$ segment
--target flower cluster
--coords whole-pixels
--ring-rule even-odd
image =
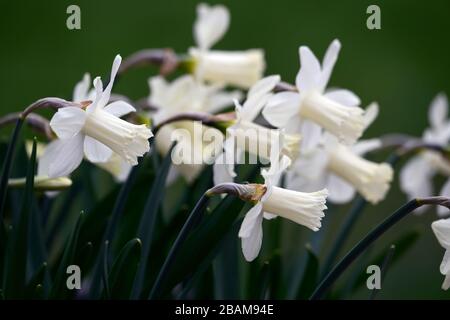
[[[321,229],[328,202],[339,204],[350,203],[358,193],[368,204],[376,205],[386,198],[394,178],[393,164],[389,162],[375,162],[366,157],[369,153],[386,146],[382,138],[362,139],[366,130],[377,118],[381,107],[373,101],[366,108],[355,93],[346,89],[329,89],[328,85],[341,48],[339,40],[332,40],[321,62],[308,46],[299,46],[299,69],[294,85],[283,82],[279,74],[264,76],[265,62],[263,50],[219,51],[210,49],[224,36],[230,22],[230,14],[224,6],[199,4],[194,29],[195,47],[176,57],[174,70],[188,72],[171,79],[164,73],[148,79],[150,93],[140,103],[121,95],[111,93],[122,61],[120,54],[115,57],[107,87],[98,76],[92,82],[88,73],[75,87],[71,104],[59,107],[49,122],[51,140],[37,154],[39,161],[35,187],[54,196],[57,190],[71,186],[70,176],[85,159],[112,174],[118,183],[126,181],[132,168],[140,163],[141,158],[152,152],[157,156],[171,156],[172,164],[168,177],[164,177],[167,186],[182,180],[190,187],[208,166],[212,167],[214,185],[221,190],[224,185],[233,186],[245,194],[241,198],[252,206],[245,214],[238,234],[245,259],[250,262],[257,258],[262,248],[263,221],[281,217],[316,232]],[[448,178],[440,194],[450,197],[450,164],[444,151],[450,141],[450,122],[448,118],[448,103],[445,95],[439,94],[432,103],[429,115],[430,127],[419,140],[425,145],[400,171],[400,186],[410,199],[433,196],[432,178],[440,173]],[[440,272],[446,276],[443,289],[450,288],[450,219],[433,222],[432,228],[439,242],[446,250]],[[241,182],[237,169],[251,157],[259,175],[252,176],[252,181]],[[24,185],[24,180],[11,179],[10,186]],[[449,212],[444,207],[437,210],[441,217]]]

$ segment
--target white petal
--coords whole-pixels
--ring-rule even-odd
[[[198,47],[203,50],[206,50],[210,48],[223,37],[229,26],[230,17],[227,8],[222,5],[210,6],[206,4],[199,4],[197,7],[197,19],[194,25],[194,35],[195,41]]]
[[[111,114],[115,115],[115,116],[120,118],[130,113],[135,112],[136,112],[136,109],[132,106],[124,101],[116,101],[112,103],[107,105],[104,109],[106,111]]]
[[[448,179],[446,183],[444,185],[442,189],[440,194],[441,196],[450,197],[450,179]],[[449,215],[449,213],[450,213],[448,208],[442,206],[438,206],[437,209],[437,211],[438,215],[442,217],[445,216]]]
[[[261,214],[262,207],[261,203],[251,209],[247,214],[241,227],[240,235],[242,243],[242,249],[245,259],[250,262],[254,260],[258,255],[260,251],[262,243],[263,232],[262,228],[263,214]],[[241,231],[247,233],[245,234],[249,236],[243,237],[241,236]],[[244,222],[250,214],[251,215],[248,219],[248,222]],[[252,213],[251,210],[254,210],[256,214]]]
[[[383,145],[380,139],[375,138],[373,139],[361,140],[351,147],[354,153],[360,156],[362,156],[369,152],[370,152],[379,148]]]
[[[366,130],[374,121],[375,121],[378,116],[379,112],[379,107],[378,103],[374,102],[373,102],[365,109],[364,120]]]
[[[74,137],[62,140],[57,140],[50,144],[49,144],[40,161],[44,163],[40,170],[43,172],[47,171],[49,177],[53,178],[69,176],[80,164],[83,158],[83,149],[84,135],[79,134]]]
[[[277,215],[271,213],[265,212],[264,211],[263,217],[264,215],[264,219],[268,220],[272,220],[278,217]]]
[[[85,137],[84,146],[84,151],[86,158],[90,161],[94,163],[106,163],[111,157],[113,153],[111,149],[100,142],[88,136]]]
[[[290,92],[282,92],[277,94],[276,94],[270,98],[262,112],[264,117],[272,126],[280,128],[286,126],[289,121],[294,117],[299,117],[300,100],[301,98],[298,93]]]
[[[311,89],[318,88],[321,75],[321,67],[319,61],[309,48],[305,46],[301,46],[299,49],[300,62],[301,66],[299,71],[296,77],[296,85],[300,92],[307,91]]]
[[[431,226],[434,233],[441,246],[447,250],[450,250],[450,219],[439,219],[441,220],[434,221]]]
[[[116,75],[121,63],[122,59],[120,55],[116,55],[115,59],[114,60],[108,85],[107,86],[103,92],[100,99],[99,99],[97,107],[102,108],[106,106],[106,105],[109,101],[112,89]]]
[[[428,162],[422,156],[418,155],[410,160],[402,169],[400,173],[400,186],[401,190],[407,194],[409,198],[423,197],[427,197],[432,196],[432,175],[434,174],[434,170],[430,166]]]
[[[325,93],[325,96],[330,99],[343,105],[349,107],[354,107],[359,106],[361,102],[358,96],[354,94],[354,93],[346,89],[333,89],[335,90],[330,90]]]
[[[440,272],[444,275],[449,274],[450,272],[450,250],[446,250],[445,254],[444,255],[443,260],[440,266]]]
[[[262,213],[262,204],[263,203],[259,202],[254,206],[247,212],[240,228],[239,235],[239,237],[244,238],[250,237],[250,236],[258,222],[258,218]]]
[[[341,42],[340,44],[339,40],[335,39],[330,45],[325,54],[322,65],[322,71],[320,81],[320,91],[324,91],[328,83],[339,53],[341,46]]]
[[[301,138],[302,136],[301,145],[301,150],[304,152],[309,152],[313,150],[318,146],[322,139],[322,134],[323,132],[322,127],[311,121],[307,120],[303,120],[301,126]]]
[[[222,183],[233,182],[233,177],[230,173],[230,168],[229,170],[228,164],[225,163],[225,154],[223,153],[217,157],[216,161],[213,166],[213,179],[214,185],[217,185]]]
[[[328,199],[332,202],[338,204],[342,204],[347,203],[354,198],[356,192],[352,185],[331,173],[328,178],[327,187],[326,187],[329,191]]]
[[[84,101],[89,100],[89,90],[91,79],[90,80],[90,75],[89,73],[85,73],[83,79],[79,82],[76,85],[74,89],[73,96],[73,101],[76,102],[80,102]]]
[[[281,79],[279,75],[272,75],[264,78],[260,80],[255,84],[251,87],[247,95],[248,97],[253,96],[260,96],[265,94],[271,92],[280,81]]]
[[[432,127],[437,129],[438,128],[442,127],[446,122],[448,115],[448,101],[446,95],[441,93],[436,96],[431,103],[429,110],[429,121]]]
[[[79,133],[82,129],[85,123],[86,119],[86,112],[80,108],[74,107],[66,107],[58,110],[52,118],[50,124],[52,129],[60,139],[68,139],[73,137]]]
[[[450,287],[450,274],[447,274],[445,279],[442,285],[442,289],[444,290],[448,290]]]

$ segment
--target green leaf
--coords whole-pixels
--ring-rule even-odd
[[[45,261],[33,276],[29,282],[28,282],[26,290],[26,297],[31,298],[35,297],[35,291],[37,286],[44,283],[44,279],[48,270],[48,267],[46,262]]]
[[[37,141],[34,137],[33,149],[29,163],[27,173],[27,180],[23,198],[22,205],[19,217],[11,239],[12,243],[8,250],[7,255],[9,256],[5,268],[5,277],[4,281],[5,296],[9,299],[22,298],[25,291],[26,283],[26,275],[28,248],[28,244],[30,225],[31,221],[30,216],[32,212],[34,195],[33,192],[35,172],[36,162],[36,147]]]
[[[109,276],[108,256],[109,254],[109,241],[105,241],[103,255],[104,253],[103,259],[102,278],[105,296],[106,299],[110,299],[111,295],[111,293],[108,280]]]
[[[405,255],[413,246],[420,237],[420,232],[416,231],[412,231],[403,235],[396,240],[391,242],[395,245],[395,255],[391,259],[389,263],[391,267]],[[371,261],[367,265],[377,265],[381,266],[386,256],[388,256],[392,246],[390,246],[384,250]],[[361,274],[356,281],[352,291],[353,292],[362,287],[366,284],[367,276],[365,273],[361,273]]]
[[[307,255],[306,256],[306,266],[301,283],[298,294],[298,299],[304,300],[308,298],[314,290],[317,283],[319,272],[319,261],[317,256],[308,243],[306,246]]]
[[[0,222],[3,227],[3,213],[5,205],[8,182],[11,172],[12,165],[14,161],[15,152],[17,147],[17,143],[21,129],[23,125],[23,120],[18,119],[9,143],[6,154],[3,164],[2,171],[0,179]],[[3,232],[3,228],[0,228],[0,232]]]
[[[58,268],[55,279],[50,294],[50,299],[61,299],[66,298],[72,293],[67,289],[65,280],[67,275],[66,273],[67,267],[74,264],[80,230],[83,224],[85,217],[84,212],[81,212],[79,216],[78,220],[70,236]]]
[[[157,217],[157,215],[164,197],[164,192],[167,176],[172,163],[172,151],[175,146],[175,142],[166,155],[161,165],[158,169],[157,174],[147,199],[141,219],[137,236],[142,241],[141,260],[133,286],[132,295],[132,299],[138,299],[140,296],[144,287],[144,282],[147,271],[147,263],[150,252],[151,245],[154,234],[154,229]]]
[[[109,276],[109,281],[111,292],[111,299],[129,299],[134,278],[140,261],[142,242],[137,238],[128,242],[121,250],[111,269]]]
[[[215,248],[219,245],[221,241],[226,235],[239,215],[244,205],[244,202],[231,196],[227,196],[208,214],[204,217],[204,221],[181,246],[180,251],[173,268],[168,277],[168,283],[166,287],[168,289],[179,283],[193,274],[206,258],[210,263],[214,257],[213,253]]]

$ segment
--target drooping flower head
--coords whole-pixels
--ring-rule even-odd
[[[326,203],[328,192],[326,189],[310,193],[298,192],[278,187],[277,185],[281,175],[291,163],[290,159],[283,155],[280,159],[271,158],[271,167],[267,170],[263,170],[262,174],[265,180],[264,186],[266,191],[260,199],[247,213],[241,226],[239,233],[242,243],[242,248],[244,256],[247,261],[252,261],[257,257],[261,249],[263,234],[262,223],[264,218],[269,219],[279,216],[290,220],[306,227],[314,231],[318,231],[321,226],[321,219],[325,216],[324,212],[327,208]]]
[[[288,126],[302,132],[303,142],[302,149],[313,149],[319,142],[322,128],[339,138],[342,143],[352,144],[361,137],[364,129],[364,110],[359,107],[360,99],[351,91],[343,89],[325,90],[335,64],[341,46],[339,40],[334,40],[329,47],[325,55],[322,65],[309,48],[303,45],[299,49],[301,67],[296,78],[296,86],[299,92],[281,92],[274,96],[263,111],[263,115],[269,123],[276,127],[284,127]]]
[[[450,178],[450,162],[437,152],[429,150],[426,150],[411,158],[402,169],[400,173],[400,186],[402,191],[406,193],[409,199],[413,199],[419,197],[428,197],[433,195],[433,177],[439,173]],[[430,144],[445,147],[448,145],[450,137],[450,121],[448,118],[448,104],[447,97],[443,94],[438,94],[433,100],[430,105],[428,115],[430,127],[425,130],[422,137],[423,141]],[[440,194],[444,196],[450,196],[450,179],[448,179],[442,189]],[[439,215],[443,215],[447,213],[446,209],[442,207],[438,207],[437,211]],[[416,211],[423,212],[425,208]]]
[[[197,10],[197,19],[194,25],[194,36],[197,47],[189,49],[189,54],[193,59],[193,72],[198,80],[222,84],[226,84],[244,88],[248,88],[262,77],[265,67],[264,54],[262,50],[258,49],[253,49],[245,51],[224,51],[210,50],[212,46],[222,38],[229,26],[230,17],[228,9],[222,5],[209,6],[203,3],[198,5]]]
[[[281,130],[267,128],[254,122],[267,102],[273,95],[272,91],[279,82],[280,78],[277,74],[263,78],[251,87],[247,95],[247,99],[242,106],[237,100],[235,104],[236,121],[233,125],[227,128],[227,138],[224,142],[224,153],[217,158],[214,168],[214,172],[215,184],[227,182],[231,182],[236,175],[234,171],[235,160],[241,159],[246,151],[253,156],[265,159],[269,159],[273,148],[280,149],[282,154],[286,155],[292,159],[297,158],[300,142],[300,135],[286,134]]]
[[[50,123],[52,129],[59,138],[48,147],[43,157],[49,157],[48,166],[45,171],[51,177],[67,176],[79,166],[84,156],[90,161],[96,163],[106,163],[115,153],[131,165],[137,165],[138,159],[150,150],[149,141],[152,136],[151,130],[144,125],[135,125],[121,119],[122,116],[135,111],[134,107],[123,101],[118,101],[108,104],[114,80],[121,62],[121,58],[118,54],[114,61],[108,86],[103,91],[103,84],[99,77],[94,79],[95,97],[93,102],[85,108],[69,107],[59,109],[53,117]]]
[[[184,75],[169,83],[161,77],[154,77],[149,80],[149,84],[151,93],[149,97],[149,103],[157,107],[157,111],[151,115],[155,124],[156,125],[179,113],[188,112],[200,112],[215,113],[232,104],[234,99],[240,99],[241,95],[241,91],[225,91],[222,85],[207,85],[200,82],[190,75]],[[194,122],[190,121],[180,121],[161,127],[156,136],[156,147],[161,154],[168,154],[175,137],[175,130],[185,130],[189,135],[189,139],[177,139],[177,144],[175,148],[185,152],[174,152],[182,155],[187,158],[175,165],[176,171],[171,171],[169,182],[173,181],[179,172],[189,182],[195,179],[204,167],[201,161],[197,162],[192,160],[190,155],[203,155],[207,158],[210,153],[212,157],[213,149],[208,149],[203,138],[204,128],[200,128],[200,132],[196,133]],[[216,130],[209,127],[208,130]]]
[[[320,145],[313,150],[302,155],[293,165],[288,174],[287,184],[291,189],[308,191],[320,188],[327,188],[330,194],[328,199],[332,202],[341,204],[351,201],[357,191],[368,201],[375,204],[384,199],[389,189],[393,176],[393,169],[389,164],[385,163],[378,164],[362,158],[364,154],[379,147],[382,143],[377,139],[363,140],[351,146],[340,143],[336,137],[330,134],[325,134]],[[367,110],[364,121],[364,127],[370,126],[378,114],[378,104],[372,104]]]

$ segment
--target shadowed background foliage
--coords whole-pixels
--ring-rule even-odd
[[[427,107],[434,95],[441,91],[450,93],[450,46],[448,41],[450,4],[447,0],[415,1],[398,0],[392,1],[322,1],[287,0],[277,1],[222,1],[231,11],[231,28],[217,48],[228,49],[265,48],[268,67],[266,74],[280,73],[285,81],[293,82],[299,66],[297,49],[299,45],[307,45],[321,57],[332,39],[339,38],[344,45],[330,84],[351,89],[359,95],[365,105],[373,101],[379,102],[381,109],[379,119],[367,133],[367,137],[374,137],[383,133],[398,132],[420,135],[427,124]],[[87,70],[93,75],[104,75],[108,73],[115,54],[119,53],[124,57],[140,49],[170,47],[181,53],[193,44],[192,29],[197,1],[186,0],[92,1],[19,1],[2,2],[0,25],[0,68],[1,114],[20,110],[40,97],[55,96],[71,99],[73,86]],[[439,290],[443,277],[438,273],[443,251],[432,234],[430,224],[436,216],[431,209],[427,214],[408,218],[377,243],[375,251],[386,248],[403,232],[411,229],[420,231],[420,238],[409,252],[391,268],[379,297],[387,299],[422,298],[448,298],[450,294]],[[405,201],[396,184],[385,202],[375,208],[370,208],[358,222],[346,246],[347,250],[372,227]],[[115,88],[116,92],[125,94],[135,99],[148,95],[147,77],[155,73],[155,69],[145,68],[129,72]],[[290,235],[301,228],[287,224],[283,241],[291,245],[284,256],[285,260],[294,257],[304,245],[304,239]],[[81,9],[82,30],[71,31],[66,28],[66,7],[71,4],[78,4]],[[381,8],[382,29],[373,31],[366,29],[366,8],[371,4],[378,4]],[[326,244],[330,244],[347,208],[332,211],[330,231]],[[366,299],[368,290],[360,290],[353,297]],[[0,136],[4,141],[10,132],[2,129]]]

